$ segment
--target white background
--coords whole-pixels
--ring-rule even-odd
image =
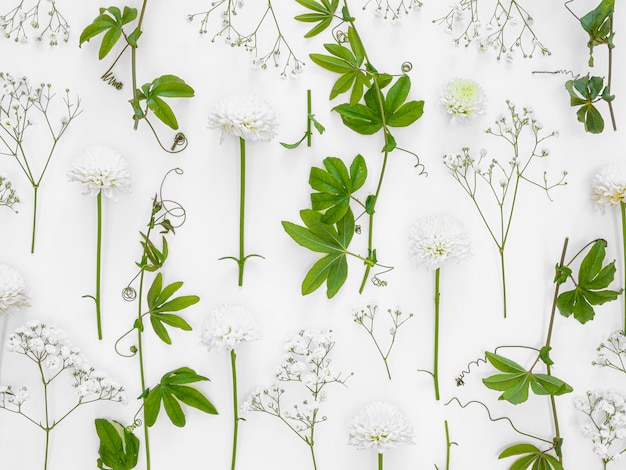
[[[224,303],[242,304],[255,313],[264,338],[241,348],[238,355],[240,401],[254,388],[270,385],[272,369],[281,361],[283,341],[292,333],[308,326],[336,331],[335,369],[354,373],[345,387],[331,385],[323,413],[329,417],[315,432],[319,469],[376,468],[375,454],[347,446],[347,424],[362,406],[376,399],[400,405],[415,425],[416,445],[388,452],[384,468],[413,469],[445,467],[444,419],[449,422],[453,446],[451,468],[462,470],[509,468],[497,455],[512,443],[526,441],[502,421],[492,424],[481,407],[443,406],[451,397],[487,402],[495,416],[510,416],[521,429],[550,439],[553,431],[548,398],[535,396],[519,407],[502,402],[479,381],[494,370],[483,365],[465,378],[466,386],[456,388],[454,378],[472,361],[501,344],[543,345],[553,293],[552,277],[565,237],[570,237],[570,256],[593,238],[607,238],[609,259],[617,258],[618,279],[623,277],[619,212],[595,213],[590,197],[590,181],[598,167],[623,158],[623,130],[611,131],[606,107],[607,130],[599,136],[585,134],[564,88],[565,75],[531,74],[534,70],[587,72],[586,34],[559,2],[528,1],[538,34],[553,55],[506,63],[473,48],[454,47],[445,32],[431,21],[447,12],[444,2],[429,2],[396,25],[376,17],[354,0],[349,4],[370,57],[377,69],[398,74],[403,61],[413,62],[411,99],[425,100],[425,115],[412,127],[394,131],[398,144],[419,154],[429,176],[419,174],[410,155],[392,153],[377,209],[375,239],[380,262],[394,266],[383,289],[368,284],[362,295],[357,294],[364,266],[350,259],[348,282],[334,299],[328,300],[323,289],[302,298],[299,283],[317,257],[290,240],[279,221],[299,222],[298,211],[309,206],[308,173],[328,155],[350,162],[358,152],[366,158],[370,176],[361,194],[374,192],[381,161],[381,136],[359,136],[345,127],[331,108],[344,101],[326,99],[336,76],[315,66],[307,57],[331,40],[329,30],[313,40],[302,39],[308,27],[292,19],[304,10],[293,1],[275,0],[275,9],[286,37],[307,69],[298,79],[281,80],[275,70],[252,71],[247,53],[197,33],[199,22],[188,23],[185,15],[210,8],[208,1],[150,2],[138,51],[138,80],[141,85],[162,74],[177,74],[196,89],[194,99],[171,101],[190,146],[175,157],[160,150],[144,123],[132,131],[129,57],[122,59],[114,72],[126,85],[119,92],[99,80],[113,58],[97,61],[98,38],[78,49],[79,32],[97,16],[98,3],[58,2],[73,28],[69,45],[0,43],[1,70],[80,95],[84,111],[63,136],[41,188],[36,253],[30,254],[32,190],[12,158],[0,158],[0,171],[10,176],[23,200],[18,213],[0,211],[0,261],[22,271],[30,287],[32,307],[1,322],[1,337],[33,318],[62,328],[92,363],[126,385],[132,402],[126,407],[104,402],[82,407],[52,433],[49,470],[95,468],[98,444],[92,419],[100,416],[129,423],[137,408],[140,391],[137,360],[117,357],[112,344],[133,324],[137,307],[122,300],[120,292],[136,273],[134,262],[141,256],[138,232],[146,227],[153,196],[167,170],[179,166],[186,173],[168,178],[164,195],[183,204],[188,220],[170,240],[170,257],[163,272],[165,282],[185,281],[182,293],[199,295],[202,301],[183,313],[195,331],[173,333],[172,347],[146,333],[147,381],[154,386],[166,371],[185,365],[212,379],[200,386],[220,411],[219,417],[188,410],[186,428],[176,429],[163,416],[151,430],[152,468],[229,468],[232,419],[228,354],[208,353],[199,343],[199,329],[208,312]],[[545,142],[551,155],[535,167],[536,176],[546,171],[556,178],[566,169],[568,185],[552,192],[552,202],[537,188],[522,186],[507,248],[509,319],[502,319],[498,253],[471,202],[441,163],[443,154],[459,152],[462,147],[485,148],[506,163],[511,151],[483,132],[506,108],[506,98],[521,106],[530,105],[546,130],[559,130],[560,136]],[[597,318],[586,325],[558,316],[553,337],[554,374],[572,384],[575,393],[557,398],[566,467],[571,470],[602,468],[579,429],[585,417],[573,408],[572,398],[598,386],[626,392],[626,379],[617,372],[591,367],[597,345],[622,324],[623,299],[598,308]],[[247,250],[266,256],[246,263],[244,287],[237,287],[235,263],[216,259],[236,253],[238,210],[238,142],[232,137],[219,146],[219,132],[207,129],[207,115],[224,95],[241,91],[253,92],[273,105],[280,123],[279,137],[269,144],[248,144]],[[432,365],[433,275],[410,264],[406,235],[411,224],[424,215],[448,211],[462,220],[472,237],[473,258],[442,268],[441,401],[435,402],[431,379],[416,370]],[[128,159],[134,175],[134,193],[104,203],[103,311],[104,341],[97,341],[93,302],[80,297],[94,292],[96,204],[65,177],[72,161],[90,145],[112,145]],[[252,412],[240,426],[238,469],[311,468],[308,448],[275,418]],[[45,434],[20,417],[0,412],[0,468],[41,469]],[[383,310],[398,307],[415,315],[400,331],[390,358],[393,381],[387,380],[383,365],[365,331],[352,321],[351,312],[373,301]],[[437,104],[441,87],[456,76],[478,80],[488,95],[487,114],[467,126],[452,126]],[[40,417],[35,365],[11,352],[0,355],[0,384],[32,389],[27,411]],[[618,10],[613,93],[618,127],[626,125],[621,37],[625,22]],[[277,142],[297,140],[305,129],[306,89],[312,89],[314,114],[328,129],[323,136],[313,135],[313,147],[285,150]],[[60,413],[72,389],[61,382],[53,395],[53,410]],[[262,9],[251,0],[241,12],[241,21],[252,21]],[[595,75],[606,74],[605,50],[597,50]],[[366,252],[365,234],[353,241],[355,251]],[[596,4],[580,1],[579,12],[590,11]],[[270,30],[259,36],[269,44],[275,38]],[[159,127],[167,144],[175,133]],[[534,358],[522,355],[516,358],[525,364]],[[138,468],[145,468],[142,448]]]

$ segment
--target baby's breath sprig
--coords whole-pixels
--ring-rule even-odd
[[[294,78],[302,72],[305,63],[297,57],[282,31],[273,7],[271,0],[266,0],[266,7],[255,27],[249,32],[242,32],[239,27],[236,18],[244,6],[243,0],[220,0],[212,2],[209,10],[188,15],[187,19],[190,23],[199,18],[200,22],[199,34],[209,34],[211,13],[220,13],[221,23],[211,38],[211,42],[215,42],[217,38],[222,38],[226,44],[232,47],[242,47],[252,55],[251,66],[256,69],[266,70],[269,64],[278,69],[282,66],[280,77],[285,78],[289,75]],[[274,32],[267,33],[268,41],[263,38],[267,29]],[[288,56],[283,60],[285,49]]]
[[[30,394],[27,387],[16,388],[11,386],[0,386],[0,409],[22,416],[46,433],[43,470],[47,469],[51,431],[62,422],[75,410],[80,406],[102,400],[122,403],[126,403],[126,393],[124,387],[113,381],[104,373],[91,367],[78,348],[72,346],[64,332],[53,326],[35,320],[29,322],[15,330],[8,338],[7,350],[25,357],[36,364],[39,378],[43,388],[44,410],[44,417],[40,420],[33,417],[27,412],[24,405]],[[54,418],[49,403],[52,396],[52,382],[65,371],[73,377],[71,385],[75,392],[74,403],[58,418]]]
[[[620,330],[613,333],[607,338],[606,342],[602,342],[596,349],[598,353],[596,358],[592,363],[592,365],[600,367],[607,367],[622,372],[626,375],[626,337],[623,331]]]
[[[479,0],[460,0],[455,3],[447,14],[432,21],[435,23],[444,26],[447,33],[454,35],[453,44],[458,45],[463,42],[466,48],[472,43],[476,44],[481,52],[492,48],[497,54],[497,60],[501,59],[503,55],[507,61],[512,61],[518,48],[524,58],[532,58],[537,49],[542,55],[552,55],[539,39],[533,29],[534,17],[516,0],[497,0],[490,15],[479,15]],[[456,35],[459,30],[460,34]]]
[[[375,14],[385,19],[389,19],[396,21],[400,19],[402,15],[406,16],[414,9],[422,7],[423,3],[419,0],[398,0],[394,1],[386,0],[366,0],[363,6],[363,10],[365,10],[371,5],[374,9]]]
[[[12,207],[16,204],[21,203],[20,199],[12,185],[11,181],[6,178],[7,177],[0,176],[0,206],[5,206],[11,209],[15,212],[18,212]]]
[[[411,318],[413,317],[413,312],[407,316],[398,308],[394,310],[386,309],[392,324],[388,331],[391,338],[389,345],[385,353],[383,351],[374,333],[376,313],[378,306],[370,302],[365,309],[358,310],[353,312],[353,319],[355,323],[360,325],[365,329],[372,339],[380,355],[384,362],[389,380],[392,379],[388,362],[389,357],[397,336],[398,329]]]
[[[512,147],[512,156],[508,163],[503,163],[494,158],[488,161],[486,150],[481,150],[478,160],[473,158],[468,147],[463,148],[461,154],[444,156],[444,164],[451,172],[454,178],[472,200],[498,249],[501,262],[501,274],[503,290],[503,312],[506,319],[506,288],[504,255],[521,183],[528,183],[545,191],[549,198],[550,191],[556,187],[565,185],[566,171],[557,182],[548,182],[546,171],[540,182],[527,175],[532,161],[549,156],[549,151],[539,146],[546,140],[559,134],[555,131],[548,133],[542,132],[543,126],[535,117],[531,109],[524,107],[520,113],[514,104],[507,100],[507,105],[510,117],[502,116],[496,120],[495,127],[487,128],[486,133],[502,139]],[[487,211],[481,206],[487,201],[496,205],[499,220],[490,222]],[[481,186],[486,186],[487,195],[479,191]]]
[[[320,405],[326,400],[327,386],[334,383],[344,385],[350,376],[332,370],[330,354],[335,345],[332,331],[322,331],[307,329],[300,331],[285,343],[286,354],[283,363],[274,370],[274,377],[278,382],[265,389],[252,392],[242,407],[242,412],[257,411],[277,417],[309,447],[314,470],[317,468],[314,446],[315,425],[327,420],[327,416],[321,414]],[[306,394],[311,396],[290,406],[284,404],[283,396],[286,392],[285,383],[292,382],[302,385]]]
[[[80,101],[78,97],[73,101],[67,88],[63,99],[64,105],[60,117],[54,100],[56,96],[50,84],[42,84],[36,87],[31,85],[26,77],[17,78],[7,73],[0,72],[0,154],[14,157],[33,188],[33,223],[31,245],[31,252],[34,253],[35,245],[36,221],[38,190],[60,139],[65,133],[70,123],[82,112],[80,108]],[[35,167],[29,157],[31,148],[26,144],[32,140],[40,142],[44,141],[47,136],[51,140],[48,153],[43,163]],[[37,125],[37,118],[41,118],[45,123],[32,138],[26,138],[31,134],[30,129]]]
[[[45,2],[42,0],[38,0],[28,9],[24,4],[26,0],[21,0],[16,6],[0,16],[0,26],[1,34],[6,38],[13,38],[14,41],[25,44],[29,42],[29,34],[26,32],[28,27],[32,28],[34,39],[39,42],[47,41],[50,46],[57,46],[60,40],[66,43],[69,41],[70,27],[67,21],[57,8],[55,0],[49,0]],[[41,9],[42,2],[49,7],[48,11],[42,14]],[[45,20],[40,23],[40,17]]]

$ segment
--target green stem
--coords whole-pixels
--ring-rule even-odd
[[[146,389],[146,385],[144,367],[144,362],[142,342],[142,329],[137,327],[138,343],[138,349],[141,385],[142,394]],[[150,457],[149,434],[149,429],[146,424],[145,407],[147,397],[143,396],[143,412],[145,449],[146,463],[146,470],[150,470]],[[138,303],[138,321],[140,325],[142,321],[141,308],[142,303],[141,302],[143,291],[144,271],[142,270],[140,275]]]
[[[133,98],[132,102],[134,103],[133,107],[138,106],[137,91],[136,63],[136,46],[131,45],[131,60],[132,82]],[[147,5],[147,0],[144,0],[142,6],[137,27],[138,30],[141,31],[141,29]],[[134,121],[134,130],[137,130],[138,126],[139,118],[135,112]]]
[[[230,352],[232,379],[233,403],[233,415],[234,423],[233,440],[232,449],[231,470],[235,470],[237,449],[238,427],[239,418],[238,409],[237,384],[236,361],[236,354],[234,348]]]
[[[378,453],[378,470],[383,470],[383,455],[382,453]]]
[[[447,420],[444,420],[445,431],[446,437],[446,470],[449,470],[450,466],[451,447],[452,443],[451,443],[449,435],[448,422]]]
[[[246,140],[240,137],[240,209],[239,232],[239,256],[238,267],[239,271],[238,278],[238,285],[242,286],[243,282],[244,266],[245,261],[244,254],[244,228],[245,206],[245,185],[246,163],[245,141]]]
[[[608,49],[608,71],[607,86],[610,93],[611,88],[612,76],[613,54],[613,50],[607,43]],[[612,101],[608,101],[608,103],[613,130],[617,132],[616,122],[613,108]],[[613,36],[613,23],[614,17],[612,13],[609,22],[610,26],[610,30],[609,37]]]
[[[48,465],[49,445],[49,436],[51,429],[49,421],[48,391],[48,384],[46,381],[44,373],[40,362],[41,361],[37,362],[43,386],[44,398],[45,420],[45,427],[42,427],[46,434],[45,440],[44,463],[44,470],[46,470]]]
[[[622,267],[624,271],[624,285],[626,289],[626,203],[620,202],[621,215],[622,227],[622,235],[623,247],[622,245],[624,263]],[[624,302],[624,326],[623,331],[626,336],[626,299]]]
[[[312,133],[311,124],[311,119],[310,117],[312,113],[312,109],[311,90],[307,88],[307,125],[306,129],[307,143],[307,147],[311,147],[312,142],[312,138],[311,131]]]
[[[501,265],[501,274],[503,294],[503,314],[504,318],[507,318],[507,304],[506,285],[505,270],[504,247],[502,246],[499,250]]]
[[[435,305],[434,336],[434,358],[433,375],[436,401],[440,399],[438,376],[438,366],[439,360],[438,356],[439,344],[439,309],[440,287],[440,268],[435,269],[435,292],[434,301]]]
[[[34,253],[35,249],[35,243],[36,225],[37,207],[38,185],[34,185],[33,188],[34,192],[33,213],[32,229],[31,244],[31,254]]]
[[[101,288],[101,258],[102,236],[102,193],[100,190],[97,195],[97,244],[96,275],[96,291],[95,298],[97,321],[98,339],[102,341],[101,310],[100,298]]]

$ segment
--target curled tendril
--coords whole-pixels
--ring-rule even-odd
[[[411,71],[413,67],[413,64],[409,61],[405,61],[401,66],[401,70],[403,73],[407,73]]]
[[[143,118],[149,126],[159,146],[166,152],[172,154],[176,154],[181,152],[185,150],[188,146],[188,142],[185,136],[182,132],[177,133],[174,139],[174,142],[170,149],[166,148],[161,141],[156,131],[153,126],[148,119],[145,117]],[[175,148],[180,145],[183,147],[175,150]]]
[[[455,378],[456,384],[458,386],[462,386],[465,384],[463,380],[465,376],[470,374],[473,366],[479,367],[481,363],[487,364],[486,352],[485,355],[475,360],[471,361],[466,365],[466,369],[461,372],[459,376]],[[494,350],[494,354],[497,354],[500,349],[508,349],[506,348],[517,349],[519,348],[524,349],[530,349],[539,352],[538,349],[526,346],[510,345],[503,345],[495,348]]]
[[[135,330],[138,327],[134,326],[133,327],[117,339],[114,345],[114,350],[119,356],[127,358],[131,358],[135,356],[138,352],[137,347],[133,345],[129,347],[130,354],[121,352],[118,348],[120,342]]]
[[[355,233],[360,235],[361,233],[361,225],[355,225],[354,232],[355,230]]]
[[[574,72],[570,70],[560,69],[561,70],[549,71],[532,71],[533,74],[554,74],[554,75],[558,74],[562,74],[569,75],[575,80],[579,78],[581,74],[574,74]]]
[[[531,434],[520,431],[513,423],[511,419],[505,416],[496,418],[493,418],[489,409],[485,404],[481,402],[476,400],[472,400],[464,404],[456,397],[454,397],[444,404],[446,406],[453,402],[457,402],[457,403],[461,408],[465,408],[471,404],[480,404],[486,410],[489,420],[493,422],[504,420],[508,422],[514,431],[521,435],[535,439],[549,444],[553,444],[553,442]]]
[[[142,426],[142,422],[139,418],[135,419],[131,425],[125,427],[125,430],[127,433],[131,433],[136,429]]]
[[[184,224],[186,220],[186,211],[182,205],[176,201],[163,198],[163,189],[165,182],[169,175],[173,172],[179,176],[185,174],[182,169],[177,167],[170,170],[164,176],[159,189],[159,202],[164,213],[162,217],[171,217],[170,223],[173,228],[178,228]],[[177,220],[177,223],[172,223],[172,220]]]
[[[400,147],[396,147],[396,150],[399,150],[409,154],[415,157],[417,163],[413,166],[419,170],[418,176],[425,175],[423,176],[428,176],[425,165],[422,164],[420,159],[418,155],[415,153],[406,149]]]
[[[384,270],[377,273],[372,276],[371,280],[372,284],[376,286],[377,287],[385,287],[388,285],[387,281],[381,279],[380,276],[387,273],[394,269],[393,267],[389,266],[385,266],[379,265],[384,268],[386,268]]]
[[[137,292],[136,291],[133,287],[129,286],[126,286],[122,291],[122,297],[125,301],[130,302],[134,301],[135,300],[137,296]]]
[[[334,32],[334,34],[335,40],[339,43],[345,43],[349,41],[348,34],[343,31],[339,29]]]

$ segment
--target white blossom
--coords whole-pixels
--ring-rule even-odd
[[[225,97],[217,104],[215,112],[208,114],[209,128],[214,128],[222,131],[220,142],[229,134],[247,140],[255,142],[270,142],[277,134],[278,123],[274,111],[265,101],[251,94],[234,94]]]
[[[87,149],[84,155],[75,161],[72,168],[68,172],[69,181],[76,181],[83,185],[83,194],[92,196],[102,192],[107,198],[117,199],[119,191],[129,192],[131,188],[131,174],[127,161],[115,150],[109,147],[103,146],[95,146]]]
[[[28,288],[22,275],[17,270],[5,265],[0,265],[0,317],[6,314],[11,314],[16,312],[25,307],[30,306],[30,301],[28,293]]]
[[[451,215],[441,214],[423,217],[409,229],[409,244],[411,260],[417,265],[423,265],[428,269],[434,271],[450,260],[460,261],[468,257],[471,253],[471,243],[468,235],[462,223]]]
[[[249,312],[241,306],[223,305],[220,308],[213,310],[203,324],[201,335],[201,343],[206,346],[208,350],[229,351],[234,349],[243,342],[249,341],[258,340],[260,336]]]
[[[596,204],[596,208],[604,213],[606,207],[617,205],[626,201],[626,163],[618,162],[602,167],[594,176],[591,184],[592,188],[592,199]]]
[[[362,408],[349,424],[349,434],[348,443],[359,449],[372,449],[381,454],[390,449],[405,445],[414,445],[414,432],[412,423],[400,409],[394,405],[386,402],[373,402]]]
[[[440,107],[442,111],[450,115],[452,123],[461,122],[465,122],[475,118],[485,112],[486,100],[486,96],[479,84],[472,80],[464,79],[456,79],[449,82],[444,88],[440,97]]]

